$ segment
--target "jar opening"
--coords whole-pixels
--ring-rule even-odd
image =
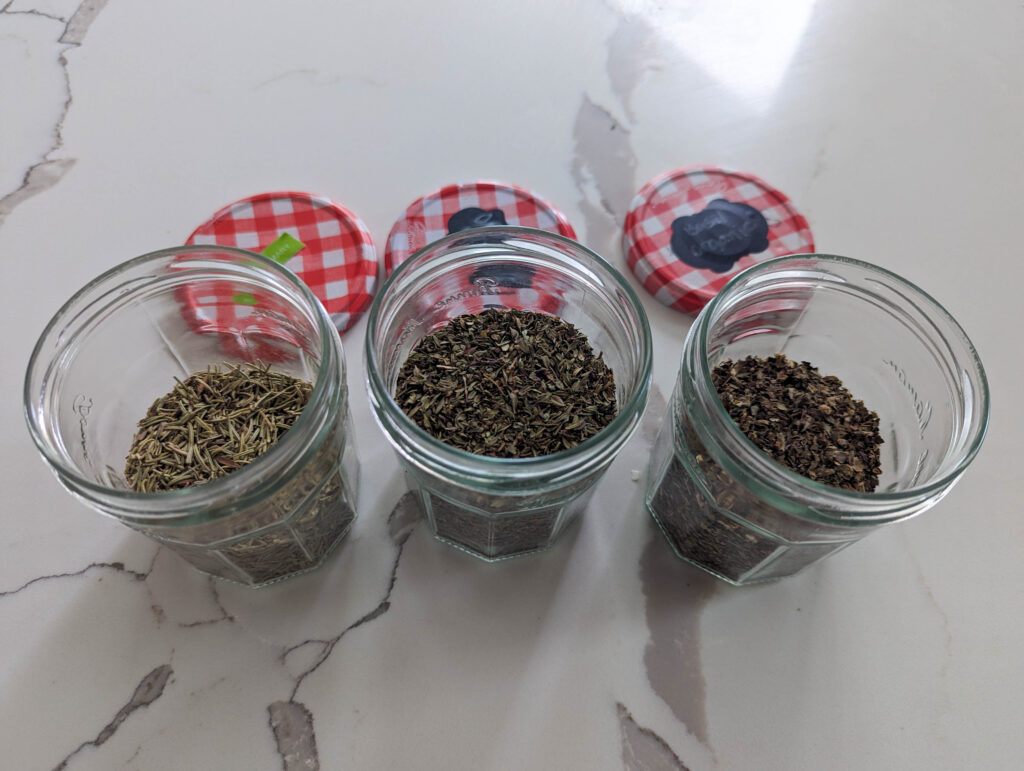
[[[601,257],[570,239],[545,231],[514,227],[490,227],[458,232],[427,246],[397,267],[371,305],[365,348],[367,386],[378,422],[404,458],[458,477],[468,484],[492,488],[498,475],[511,487],[539,476],[576,474],[579,468],[607,462],[608,452],[618,448],[631,434],[646,403],[652,360],[650,330],[643,308],[629,284]],[[535,458],[497,458],[465,452],[434,438],[406,415],[392,397],[399,370],[413,346],[429,332],[466,313],[477,313],[489,308],[529,310],[563,318],[584,333],[614,372],[618,393],[618,414],[608,426],[575,447]]]
[[[263,494],[315,449],[326,430],[325,413],[336,413],[345,400],[343,355],[337,332],[313,295],[293,274],[265,257],[230,247],[193,246],[168,249],[144,255],[105,272],[73,296],[49,321],[31,356],[25,382],[25,413],[36,445],[66,487],[89,500],[141,517],[177,517],[228,499],[237,509],[252,495]],[[137,423],[155,398],[172,390],[174,380],[222,363],[252,363],[257,360],[314,383],[308,403],[289,431],[266,453],[228,475],[194,487],[158,493],[137,493],[128,488],[122,473],[125,456]]]
[[[904,515],[904,508],[917,502],[938,499],[957,479],[976,454],[985,436],[989,409],[988,383],[976,352],[963,330],[941,305],[917,287],[889,271],[861,261],[829,255],[796,255],[763,262],[734,278],[704,309],[688,335],[680,378],[687,409],[696,416],[695,429],[709,451],[741,484],[780,503],[797,502],[827,519],[874,521]],[[882,473],[878,490],[870,493],[841,490],[810,480],[777,463],[747,438],[727,413],[712,385],[711,371],[721,360],[778,354],[816,366],[822,374],[835,375],[882,420]]]

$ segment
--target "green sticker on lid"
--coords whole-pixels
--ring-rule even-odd
[[[286,232],[284,232],[273,242],[262,251],[262,255],[267,257],[281,264],[285,264],[289,260],[302,249],[306,245]]]
[[[262,255],[283,265],[306,245],[285,231],[261,252]],[[231,297],[235,303],[246,305],[257,305],[257,299],[250,293],[237,293]]]

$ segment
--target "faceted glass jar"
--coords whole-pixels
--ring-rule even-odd
[[[418,496],[435,537],[484,560],[492,561],[539,551],[549,546],[584,508],[594,486],[634,430],[645,408],[650,378],[652,347],[647,318],[637,297],[623,277],[599,256],[573,241],[544,231],[511,227],[489,227],[452,234],[420,250],[396,269],[370,307],[365,349],[367,386],[374,414],[403,464],[409,486]],[[465,452],[434,438],[406,416],[393,398],[400,368],[417,342],[458,315],[479,313],[491,308],[527,310],[557,316],[579,329],[614,372],[618,412],[614,420],[595,435],[571,449],[535,458],[498,458]]]
[[[930,508],[950,490],[979,450],[989,419],[989,391],[981,361],[963,330],[939,304],[914,285],[880,267],[831,255],[799,255],[767,261],[738,274],[701,312],[685,339],[679,375],[651,462],[646,504],[676,555],[733,584],[741,585],[790,575],[856,541],[885,524],[905,519]],[[778,354],[816,366],[823,375],[837,375],[852,395],[880,416],[882,474],[875,492],[854,492],[826,486],[788,470],[752,443],[727,414],[712,383],[712,370],[720,361]]]
[[[349,416],[344,356],[339,335],[318,300],[294,274],[273,261],[239,249],[204,246],[169,249],[133,259],[100,276],[71,298],[50,321],[33,351],[26,377],[24,399],[30,433],[62,485],[89,505],[158,541],[204,572],[256,587],[316,568],[346,535],[354,518],[358,469]],[[293,425],[265,454],[223,477],[191,488],[144,494],[131,491],[122,471],[137,424],[154,401],[194,372],[212,366],[259,362],[314,384],[308,403]]]

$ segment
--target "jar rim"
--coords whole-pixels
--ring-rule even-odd
[[[704,308],[691,328],[684,349],[689,349],[696,342],[695,366],[699,380],[714,390],[707,343],[710,326],[720,308],[730,300],[732,294],[753,277],[787,268],[815,270],[808,260],[823,264],[850,265],[894,282],[925,306],[930,320],[940,319],[959,340],[970,359],[963,364],[973,367],[980,388],[974,395],[975,409],[982,413],[968,445],[950,470],[924,484],[893,492],[861,492],[834,487],[805,477],[776,461],[763,451],[744,433],[730,416],[719,398],[709,399],[716,430],[700,437],[702,442],[722,448],[723,439],[728,446],[726,466],[731,465],[730,454],[735,454],[742,465],[754,470],[762,484],[783,497],[792,497],[780,491],[797,489],[814,495],[813,516],[831,524],[874,524],[906,516],[899,506],[928,499],[952,486],[978,453],[987,432],[990,412],[990,392],[986,374],[975,347],[960,324],[936,299],[915,284],[888,269],[858,259],[823,253],[807,253],[782,256],[758,263],[733,277]],[[727,469],[732,477],[734,469]]]
[[[267,488],[286,483],[288,478],[276,478],[266,472],[292,458],[308,455],[319,444],[317,440],[324,428],[313,425],[321,408],[339,395],[328,377],[318,376],[306,405],[292,426],[273,447],[244,466],[216,479],[192,487],[163,491],[142,493],[99,484],[83,474],[53,446],[41,424],[42,410],[37,407],[45,389],[35,392],[32,385],[39,375],[44,384],[55,357],[44,357],[43,350],[57,330],[91,306],[95,300],[77,308],[93,291],[119,276],[143,265],[177,255],[224,253],[244,258],[250,265],[268,271],[298,293],[310,308],[320,334],[319,375],[340,366],[343,383],[345,374],[344,357],[339,334],[314,294],[297,276],[278,263],[260,254],[236,247],[217,245],[189,245],[166,248],[147,253],[121,263],[97,276],[72,295],[51,318],[42,331],[31,353],[24,382],[23,406],[30,433],[37,448],[62,481],[80,493],[124,506],[124,510],[145,520],[162,521],[190,515],[204,504],[218,502],[234,491],[224,516],[247,505],[250,499],[268,494]],[[317,429],[313,437],[305,437],[306,430],[311,426]],[[132,505],[146,503],[146,511],[135,510]],[[186,269],[175,272],[179,278],[188,274]],[[248,488],[262,474],[265,478]]]
[[[626,279],[603,257],[575,240],[546,230],[517,226],[486,226],[455,232],[424,246],[396,267],[374,298],[367,315],[368,322],[364,348],[367,387],[375,400],[380,398],[382,408],[387,410],[399,430],[440,459],[440,465],[474,477],[492,474],[497,471],[518,479],[530,478],[558,470],[578,457],[589,455],[611,439],[628,437],[638,421],[646,401],[650,385],[653,357],[653,345],[649,323],[641,301]],[[409,418],[394,399],[381,375],[381,368],[373,342],[378,331],[381,309],[391,289],[413,269],[413,265],[429,251],[481,235],[494,239],[504,236],[511,240],[518,236],[549,242],[560,247],[578,250],[599,267],[625,296],[638,322],[640,350],[637,386],[609,424],[576,446],[543,456],[512,458],[481,455],[457,448],[434,437]]]

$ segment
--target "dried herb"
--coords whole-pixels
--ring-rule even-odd
[[[452,503],[432,494],[427,494],[431,520],[438,537],[464,549],[496,559],[528,553],[546,547],[556,536],[555,527],[558,517],[564,506],[553,506],[529,512],[515,513],[505,517],[495,517]],[[489,502],[484,495],[480,503],[486,506]]]
[[[401,367],[395,400],[416,423],[437,438],[463,450],[493,457],[539,457],[574,447],[607,426],[617,414],[614,376],[599,354],[595,356],[587,338],[572,325],[556,317],[530,311],[489,309],[481,313],[460,316],[421,340]],[[589,476],[553,493],[489,494],[439,482],[436,490],[423,491],[423,503],[436,536],[443,540],[490,560],[530,553],[544,548],[579,514],[595,475]]]
[[[196,486],[233,472],[271,448],[292,426],[310,398],[311,384],[263,365],[228,365],[225,372],[216,367],[192,374],[150,407],[134,440],[126,464],[126,476],[136,491],[147,492]],[[172,549],[202,571],[255,586],[269,583],[317,567],[346,535],[356,515],[350,496],[354,488],[353,470],[345,470],[346,440],[343,430],[344,418],[333,423],[314,455],[266,496],[240,510],[187,525],[143,527],[143,532]]]
[[[614,377],[600,355],[595,356],[586,337],[572,325],[556,317],[530,311],[489,309],[481,313],[460,315],[421,340],[403,364],[398,377],[395,399],[404,412],[431,435],[457,448],[487,456],[515,458],[543,456],[579,445],[611,422],[617,413]]]
[[[756,501],[738,500],[734,483],[722,469],[705,455],[699,453],[695,458],[707,484],[710,497],[706,497],[682,461],[673,454],[650,503],[658,522],[670,543],[679,555],[731,580],[738,580],[778,550],[779,543],[773,539],[762,537],[742,523],[719,513],[717,506],[741,514],[750,512],[750,502],[758,506]]]
[[[820,526],[779,509],[762,500],[722,468],[707,451],[677,399],[672,416],[671,454],[647,502],[653,516],[678,555],[738,584],[787,576],[851,543],[855,535],[842,528]],[[810,363],[795,363],[780,354],[768,359],[749,357],[739,362],[724,361],[713,369],[713,381],[725,407],[741,429],[760,448],[801,475],[848,489],[875,490],[880,472],[878,416],[852,397],[835,376],[822,376]]]
[[[884,442],[879,433],[879,417],[854,398],[836,376],[823,376],[808,362],[793,362],[781,354],[765,359],[750,356],[738,362],[727,360],[714,367],[712,378],[717,392],[730,416],[744,433],[761,449],[792,470],[817,482],[854,491],[871,492],[876,489],[881,471],[879,445]]]
[[[173,390],[155,401],[139,424],[126,460],[125,475],[132,489],[138,492],[154,492],[191,487],[223,476],[251,462],[264,453],[290,428],[301,413],[312,391],[311,384],[283,373],[270,371],[268,364],[228,366],[226,371],[215,368],[193,374],[183,381],[177,379]]]

